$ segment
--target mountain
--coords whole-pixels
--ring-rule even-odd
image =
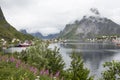
[[[29,34],[40,39],[53,39],[58,37],[59,33],[54,34],[50,34],[46,36],[43,36],[42,33],[39,32],[29,33],[24,29],[21,29],[20,32],[24,34]]]
[[[30,33],[28,33],[26,29],[21,29],[20,32],[24,34],[29,34],[37,38],[43,39],[44,37],[40,32]]]
[[[44,36],[39,32],[35,32],[37,33],[32,33],[30,34],[38,38],[43,39],[53,39],[58,37],[56,36],[60,35],[58,33],[54,34],[50,34],[46,36]]]
[[[24,34],[28,34],[28,33],[25,29],[21,29],[20,32]]]
[[[34,32],[36,33],[29,33],[35,37],[42,39],[45,37],[39,32]]]
[[[45,39],[53,39],[58,37],[59,33],[55,33],[57,34],[50,34],[47,36],[45,36]]]
[[[1,6],[0,8],[0,39],[3,38],[8,41],[10,41],[14,38],[17,38],[21,40],[29,39],[33,39],[34,37],[30,35],[26,34],[28,35],[22,33],[18,31],[12,26],[7,22],[2,11]]]
[[[90,9],[92,13],[93,12],[94,15],[82,16],[84,17],[80,20],[81,21],[77,20],[73,23],[71,24],[67,24],[64,29],[63,32],[62,30],[59,37],[65,39],[81,39],[90,38],[94,38],[100,36],[107,35],[105,36],[109,35],[107,36],[116,35],[120,35],[120,25],[107,18],[103,17],[101,17],[99,11],[98,11],[95,9]]]

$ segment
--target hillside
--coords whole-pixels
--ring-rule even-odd
[[[113,35],[120,35],[120,25],[119,25],[111,20],[107,18],[103,17],[101,17],[98,13],[100,12],[96,11],[97,13],[95,14],[94,12],[94,15],[84,16],[83,17],[80,21],[76,20],[75,22],[71,24],[67,24],[65,27],[65,29],[61,32],[59,37],[65,39],[81,39],[90,38],[94,38],[98,36],[102,36],[104,35],[108,36]]]
[[[0,39],[3,38],[6,40],[10,41],[11,40],[14,38],[17,38],[21,40],[29,39],[33,39],[33,36],[27,34],[27,35],[22,33],[18,31],[12,26],[7,22],[5,18],[1,8],[0,9]]]

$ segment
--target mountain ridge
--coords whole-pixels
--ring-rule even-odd
[[[98,36],[107,35],[105,36],[109,35],[107,36],[112,35],[120,35],[120,25],[105,17],[101,17],[99,11],[94,11],[96,15],[97,16],[83,16],[83,17],[80,21],[76,20],[75,22],[71,24],[67,24],[64,29],[60,34],[59,38],[68,39],[81,39],[90,38],[94,38]]]
[[[21,29],[20,32],[22,32],[24,34],[30,34],[35,37],[41,39],[53,39],[58,37],[59,33],[54,34],[50,34],[46,36],[43,36],[42,33],[38,32],[28,33],[25,29]]]

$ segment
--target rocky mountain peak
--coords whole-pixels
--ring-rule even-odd
[[[101,15],[97,8],[91,8],[90,10],[90,14],[88,14],[84,16],[83,17],[81,21],[83,22],[84,21],[88,21],[94,23],[107,23],[111,20],[109,19],[108,19],[102,16]]]
[[[101,16],[99,11],[95,8],[91,8],[90,10],[92,14],[87,15],[83,16],[84,17],[80,20],[81,21],[77,20],[72,24],[67,24],[65,28],[61,33],[60,36],[61,38],[70,39],[76,39],[91,38],[95,38],[96,36],[107,35],[116,35],[120,34],[120,25],[119,25],[111,20],[107,18]]]
[[[93,23],[108,23],[109,21],[110,20],[104,17],[96,16],[83,16],[82,20],[85,21],[89,21]]]

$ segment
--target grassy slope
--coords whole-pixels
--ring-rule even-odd
[[[28,39],[32,39],[34,38],[30,35],[26,35],[19,32],[9,24],[7,23],[4,24],[0,22],[0,38],[3,38],[7,40],[12,40],[13,38],[17,38],[23,40]]]

